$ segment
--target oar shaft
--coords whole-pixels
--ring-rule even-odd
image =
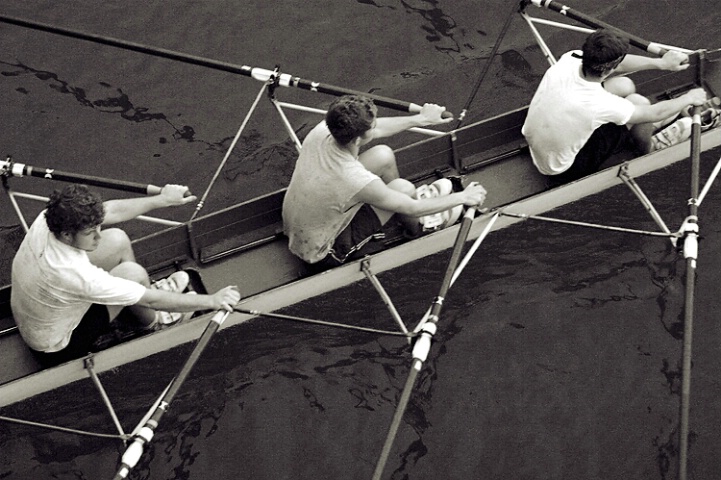
[[[372,99],[376,105],[387,108],[412,113],[417,113],[421,111],[422,106],[416,103],[408,102],[333,85],[303,78],[258,67],[242,66],[242,73],[259,81],[266,82],[272,78],[276,78],[276,84],[283,87],[294,88],[315,92],[337,96],[350,95],[360,95]],[[452,117],[451,113],[446,111],[442,114],[444,118]]]
[[[693,113],[693,118],[691,140],[691,169],[689,211],[689,216],[684,224],[684,229],[686,233],[684,240],[684,255],[686,259],[685,295],[684,306],[684,330],[682,354],[681,396],[679,410],[679,453],[678,476],[679,480],[687,480],[688,449],[689,445],[691,382],[692,362],[692,349],[696,268],[698,253],[698,228],[697,221],[699,188],[700,182],[700,136],[701,132],[699,108],[695,107]]]
[[[450,288],[454,272],[459,262],[460,262],[462,250],[470,230],[476,210],[476,209],[472,207],[467,209],[460,226],[458,234],[456,238],[448,264],[439,292],[439,297],[445,297],[445,296]]]
[[[113,480],[120,480],[125,479],[138,462],[144,450],[144,445],[150,442],[162,417],[167,411],[175,396],[211,339],[228,316],[229,311],[219,311],[211,319],[190,355],[179,373],[171,383],[155,410],[146,423],[138,432],[133,441],[123,454],[120,467]]]
[[[10,160],[0,162],[0,170],[7,172],[14,176],[20,177],[25,176],[68,182],[83,183],[89,185],[147,195],[156,195],[160,193],[161,187],[148,184],[144,184],[74,173],[66,172],[51,168],[41,167],[37,167],[15,162]]]
[[[413,359],[410,371],[405,384],[384,444],[373,474],[373,480],[380,480],[401,421],[407,406],[417,376],[422,368],[430,350],[432,339],[437,327],[438,316],[442,307],[443,300],[450,286],[452,277],[460,258],[462,249],[468,236],[476,210],[475,208],[469,208],[464,216],[455,241],[451,255],[443,279],[439,293],[434,302],[429,319],[424,325],[420,335],[413,348]]]
[[[241,70],[245,68],[233,64],[211,60],[201,57],[186,54],[156,47],[151,47],[137,43],[84,32],[72,29],[59,27],[43,23],[0,14],[0,22],[46,32],[59,35],[137,52],[149,55],[218,70],[231,73],[249,75],[249,72]]]
[[[147,46],[141,44],[56,26],[5,15],[0,15],[0,22],[37,30],[123,49],[138,52],[144,54],[230,73],[248,76],[262,81],[266,81],[271,78],[270,74],[276,75],[274,71],[250,66],[227,63],[165,49]],[[291,87],[338,96],[350,94],[361,95],[372,98],[377,105],[396,110],[413,113],[418,113],[422,107],[418,104],[407,102],[323,83],[285,74],[278,74],[278,84],[287,87]],[[444,112],[444,117],[452,117],[451,112]]]
[[[631,34],[609,24],[590,16],[573,9],[559,2],[552,0],[525,0],[539,7],[555,11],[567,17],[597,29],[601,28],[614,31],[629,39],[631,44],[643,50],[656,55],[661,56],[667,51],[656,44],[655,44],[635,35]]]
[[[408,403],[414,385],[418,374],[422,367],[422,362],[418,360],[414,360],[396,409],[390,426],[387,434],[386,439],[373,474],[372,480],[380,480],[392,447],[394,439],[396,435]]]

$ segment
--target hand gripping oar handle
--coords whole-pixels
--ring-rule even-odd
[[[153,413],[147,422],[138,432],[134,438],[132,443],[123,454],[120,467],[113,480],[120,480],[125,479],[138,462],[144,450],[144,445],[150,442],[161,419],[168,409],[175,396],[202,353],[207,346],[211,338],[226,319],[230,312],[225,310],[220,310],[213,315],[196,345],[177,376],[173,380]]]
[[[100,177],[61,171],[53,168],[37,167],[15,162],[9,158],[0,162],[0,170],[4,174],[18,177],[27,176],[67,182],[73,182],[129,192],[148,195],[155,195],[160,193],[161,187],[152,185],[111,179]]]
[[[373,480],[380,480],[394,440],[409,400],[411,392],[417,376],[429,354],[432,338],[436,331],[436,326],[445,296],[450,287],[453,274],[460,260],[462,250],[471,228],[476,209],[472,207],[467,209],[460,226],[438,295],[434,301],[428,320],[425,324],[420,335],[413,348],[413,362],[387,435],[385,442],[374,471]]]
[[[645,51],[660,56],[662,56],[668,51],[659,45],[627,32],[602,21],[573,9],[559,2],[552,0],[523,0],[522,5],[532,4],[542,8],[546,8],[550,10],[555,11],[567,17],[580,22],[591,27],[599,29],[600,28],[611,30],[629,39],[631,44]]]
[[[213,60],[160,48],[146,46],[141,44],[83,32],[5,15],[0,15],[0,22],[33,29],[124,49],[163,58],[231,73],[245,75],[265,82],[272,78],[281,86],[292,87],[339,96],[349,94],[363,95],[373,99],[377,105],[392,109],[413,113],[417,113],[422,109],[420,105],[362,92],[304,79],[286,74],[277,74],[273,71],[244,65],[242,66]],[[443,112],[444,119],[453,117],[452,112]]]

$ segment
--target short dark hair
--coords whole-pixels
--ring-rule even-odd
[[[377,108],[371,99],[358,95],[346,95],[334,100],[329,107],[325,121],[333,137],[342,145],[346,145],[355,138],[362,135],[371,128],[377,112]]]
[[[45,215],[49,230],[56,235],[65,232],[76,234],[85,229],[95,227],[103,222],[105,213],[101,197],[90,191],[87,186],[78,184],[71,184],[66,186],[61,190],[55,190],[47,203]]]
[[[609,30],[600,29],[588,36],[582,48],[583,53],[582,62],[583,74],[599,77],[608,71],[617,67],[627,54],[629,47],[629,40]]]

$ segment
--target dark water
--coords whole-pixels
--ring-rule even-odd
[[[675,479],[685,263],[664,240],[555,225],[526,223],[490,237],[449,294],[432,354],[419,379],[383,478]],[[132,477],[140,479],[370,478],[408,370],[408,346],[395,338],[264,320],[228,330],[216,338],[189,379]],[[220,2],[0,2],[0,12],[230,62],[272,68],[277,63],[294,75],[413,101],[435,101],[458,113],[465,103],[511,6],[505,2],[440,1]],[[2,148],[21,162],[157,184],[176,180],[203,192],[260,86],[251,80],[1,25],[0,82],[3,104]],[[721,341],[719,279],[719,188],[714,187],[701,209],[701,240],[695,324],[690,464],[691,479],[721,479]],[[0,424],[0,479],[110,479],[117,465],[120,443]],[[646,37],[690,48],[719,46],[719,13],[712,3],[696,0],[679,5],[662,2],[573,2],[574,7]],[[292,170],[293,150],[265,103],[222,174],[206,208],[213,209],[281,186]],[[525,104],[545,67],[524,25],[516,18],[470,111],[471,120]],[[130,431],[182,362],[185,350],[168,352],[102,377],[125,428]],[[113,431],[90,382],[57,391],[1,413],[78,428]],[[295,307],[289,313],[393,329],[393,322],[375,292],[364,283]],[[446,256],[440,255],[380,277],[409,326],[423,315],[439,283]],[[557,211],[554,216],[654,230],[653,223],[631,194],[621,187]],[[682,164],[639,180],[671,228],[677,228],[686,216],[689,170]],[[287,90],[278,95],[323,107],[329,100]],[[20,179],[16,188],[47,195],[50,185]],[[15,223],[2,200],[6,242],[12,244]],[[301,134],[318,120],[313,115],[292,115]],[[551,36],[551,46],[570,47],[578,37],[569,34]],[[718,149],[703,155],[705,175],[721,155]],[[191,209],[161,213],[187,219]],[[13,249],[4,248],[6,264]]]

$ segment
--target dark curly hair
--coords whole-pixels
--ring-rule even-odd
[[[599,77],[618,66],[625,57],[629,48],[629,40],[609,30],[600,29],[591,34],[586,40],[582,48],[583,53],[582,62],[583,74]]]
[[[358,95],[346,95],[334,100],[329,107],[325,121],[332,135],[339,144],[346,145],[355,138],[360,136],[371,128],[377,112],[377,108],[371,99]]]
[[[58,236],[62,232],[76,234],[85,229],[95,227],[103,222],[105,213],[101,197],[90,191],[86,185],[73,184],[65,186],[62,190],[53,192],[47,204],[45,215],[49,230]]]

